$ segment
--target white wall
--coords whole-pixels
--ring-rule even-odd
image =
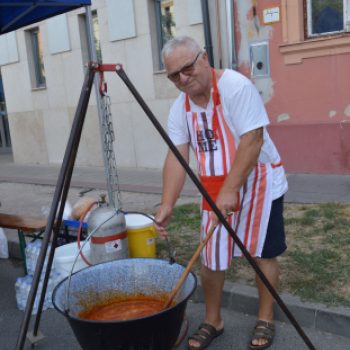
[[[79,26],[78,16],[85,13],[83,8],[69,13],[58,23],[69,35],[69,42],[66,37],[56,44],[51,42],[57,37],[51,22],[48,30],[46,21],[27,27],[16,32],[19,61],[1,66],[8,110],[14,157],[17,163],[38,163],[43,164],[58,163],[62,161],[71,126],[81,90],[84,74],[83,59],[85,47]],[[133,11],[135,34],[122,40],[109,31],[116,31],[115,26],[109,26],[106,0],[93,0],[92,10],[97,10],[103,59],[104,63],[122,63],[127,74],[144,99],[165,129],[167,129],[167,117],[171,105],[179,93],[167,78],[165,72],[154,72],[154,48],[151,44],[156,33],[151,32],[152,24],[149,19],[148,13],[151,0],[134,0]],[[118,76],[114,73],[105,73],[105,78],[111,98],[114,127],[116,138],[114,145],[118,166],[135,167],[162,167],[167,150],[167,146]],[[102,150],[99,131],[95,92],[93,91],[90,102],[76,164],[90,166],[103,166]],[[46,78],[46,89],[33,89],[32,85],[25,39],[25,31],[39,26],[42,39],[44,63]],[[188,16],[188,9],[198,7],[198,0],[174,0],[177,35],[188,35],[194,37],[204,48],[204,36],[200,16]],[[190,165],[195,167],[195,162],[193,158]]]

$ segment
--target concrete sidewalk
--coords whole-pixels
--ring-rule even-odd
[[[285,202],[306,203],[332,202],[331,201],[350,203],[350,175],[328,175],[306,174],[287,174],[289,189],[285,196]],[[58,165],[38,165],[16,164],[13,161],[12,155],[6,154],[0,154],[0,182],[25,183],[47,185],[55,185],[57,181],[61,167]],[[118,172],[119,184],[122,191],[149,193],[162,193],[162,169],[146,168],[127,168],[119,167]],[[98,188],[101,189],[106,188],[106,178],[104,168],[100,167],[80,167],[75,167],[72,177],[71,186],[76,187]],[[189,196],[199,196],[199,191],[188,176],[181,194]]]
[[[350,203],[350,176],[298,174],[288,174],[289,190],[285,197],[286,202],[307,203],[316,203],[333,201]],[[281,296],[301,326],[350,338],[350,309],[341,307],[335,308],[328,308],[320,304],[301,302],[299,298],[288,295]],[[0,154],[0,182],[19,183],[49,185],[55,185],[60,171],[60,165],[25,165],[13,163],[12,156]],[[161,169],[118,168],[120,187],[123,191],[147,193],[162,193],[162,173]],[[256,315],[258,308],[258,297],[256,288],[249,287],[238,283],[226,283],[224,290],[222,307],[236,311]],[[72,179],[72,186],[78,187],[102,189],[106,187],[106,183],[104,169],[99,167],[75,167]],[[181,195],[188,196],[196,196],[198,201],[199,193],[192,181],[188,178]],[[200,282],[193,300],[200,302],[204,301]],[[276,320],[287,321],[286,316],[276,305]]]

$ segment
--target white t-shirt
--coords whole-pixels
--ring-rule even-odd
[[[247,132],[264,126],[264,142],[259,157],[260,162],[265,163],[278,164],[281,160],[277,150],[266,129],[269,121],[264,105],[257,90],[249,80],[241,74],[235,71],[226,69],[222,76],[217,83],[219,93],[225,119],[238,145],[240,142],[240,137]],[[188,130],[185,103],[185,93],[181,93],[172,106],[169,115],[168,124],[169,136],[176,146],[190,142],[190,138]],[[288,189],[288,185],[283,166],[273,168],[273,199],[276,199],[283,195]],[[191,111],[199,113],[206,111],[194,103],[189,98]],[[206,110],[213,110],[213,105],[212,93]]]

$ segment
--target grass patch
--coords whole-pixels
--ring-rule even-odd
[[[350,212],[350,206],[343,203],[324,203],[320,204],[308,205],[285,204],[285,227],[288,250],[280,259],[281,280],[278,290],[300,296],[304,300],[319,302],[333,306],[337,305],[350,306],[350,280],[349,276],[350,252],[350,246],[344,242],[350,242],[349,222]],[[305,219],[312,218],[313,221]]]
[[[304,300],[319,302],[332,306],[341,305],[350,307],[350,206],[343,203],[323,203],[310,205],[285,204],[285,228],[288,250],[279,258],[280,272],[280,278],[279,291],[289,293],[300,296]],[[172,252],[176,251],[175,259],[179,264],[187,265],[199,245],[200,217],[199,204],[191,203],[175,207],[172,219],[167,227]],[[226,273],[226,280],[231,281],[239,281],[251,285],[255,285],[255,277],[253,269],[245,258],[235,258],[230,269]],[[168,259],[168,249],[165,241],[157,239],[157,258]],[[200,272],[200,259],[198,259],[192,271],[197,274]]]
[[[173,215],[171,220],[168,225],[167,229],[171,250],[171,254],[175,254],[175,259],[177,263],[187,266],[190,260],[200,244],[199,240],[200,222],[200,208],[198,203],[188,203],[180,206],[175,206],[173,210]],[[169,254],[168,247],[166,242],[158,238],[156,245],[156,256],[163,259],[169,259]],[[200,259],[197,260],[191,271],[198,275],[200,271]]]
[[[309,209],[311,210],[307,210],[304,214],[305,217],[311,217],[313,218],[318,217],[320,216],[320,212],[314,209]]]
[[[167,229],[169,233],[177,231],[183,228],[194,230],[198,229],[200,226],[200,212],[199,205],[194,203],[190,203],[179,206],[175,206],[173,211],[173,215]]]

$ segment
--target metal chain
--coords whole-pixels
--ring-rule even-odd
[[[102,122],[103,142],[103,149],[107,161],[108,175],[107,184],[108,188],[108,192],[112,197],[112,201],[115,208],[116,206],[115,197],[115,193],[117,193],[118,209],[122,210],[122,199],[119,187],[119,183],[118,179],[116,163],[115,154],[113,146],[113,142],[115,139],[110,104],[111,106],[110,97],[106,92],[101,99]]]

